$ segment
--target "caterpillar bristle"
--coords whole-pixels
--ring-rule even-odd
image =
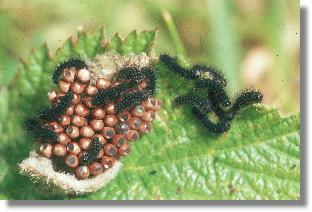
[[[122,100],[116,103],[115,108],[116,112],[119,113],[123,112],[123,111],[132,107],[136,105],[140,104],[140,102],[147,98],[142,91],[138,91],[134,93],[130,93],[126,94]]]
[[[184,68],[180,65],[178,63],[177,59],[168,55],[169,54],[162,54],[161,56],[160,54],[159,60],[166,64],[169,68],[172,71],[178,74],[184,78],[189,80],[193,80],[197,78],[199,78],[198,77],[195,72],[192,71],[188,69]]]
[[[92,142],[89,148],[86,153],[81,156],[80,160],[82,164],[88,165],[95,161],[99,153],[102,149],[102,146],[100,142],[99,138],[95,137],[96,138],[92,138]]]
[[[261,102],[263,98],[263,94],[259,91],[249,90],[247,90],[240,93],[234,102],[230,110],[234,115],[238,113],[237,112],[246,107],[253,104]]]
[[[85,61],[80,58],[71,58],[59,64],[56,68],[53,74],[52,79],[54,84],[58,84],[62,73],[65,68],[71,68],[73,67],[77,70],[85,68],[87,68],[87,65]]]
[[[150,97],[155,95],[156,94],[157,84],[157,80],[155,72],[155,70],[151,68],[143,68],[142,71],[144,73],[144,77],[145,77],[147,81],[146,92],[146,96]]]
[[[36,138],[36,139],[49,140],[53,142],[56,142],[57,140],[57,134],[53,131],[47,128],[41,126],[39,122],[34,119],[27,119],[24,124],[25,126],[25,130],[28,132],[33,134]]]
[[[97,94],[94,95],[92,99],[92,101],[93,105],[98,106],[102,106],[108,102],[115,101],[121,97],[123,93],[124,92],[128,89],[131,88],[132,85],[127,83],[122,83],[118,85],[117,86],[106,89],[100,89]]]
[[[193,113],[197,118],[203,125],[208,131],[215,135],[217,135],[226,132],[230,129],[230,122],[224,120],[220,120],[216,123],[212,122],[207,116],[207,115],[202,113],[196,108],[192,108]]]
[[[205,78],[212,79],[216,81],[222,85],[224,87],[225,87],[227,83],[226,80],[221,72],[214,68],[210,66],[206,66],[201,64],[196,64],[190,69],[200,78]]]
[[[65,96],[59,97],[59,101],[55,106],[51,108],[49,107],[45,107],[38,112],[38,115],[40,119],[47,121],[52,121],[58,119],[70,105],[72,100],[74,97],[73,93],[70,91],[68,92],[67,92]]]
[[[209,100],[203,98],[199,96],[193,95],[183,95],[185,96],[180,96],[176,97],[175,102],[177,104],[190,104],[194,107],[198,109],[200,112],[205,114],[212,111],[211,105],[209,101]]]
[[[121,69],[115,74],[114,79],[120,81],[128,80],[133,81],[137,83],[139,83],[142,79],[143,81],[143,75],[141,71],[138,68],[134,67],[126,67]]]

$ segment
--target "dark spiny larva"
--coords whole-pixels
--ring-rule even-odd
[[[144,94],[144,92],[138,91],[134,93],[132,93],[126,94],[124,98],[120,101],[116,103],[115,108],[116,112],[119,113],[127,109],[128,109],[133,106],[140,104],[140,102],[147,98]]]
[[[126,83],[122,83],[118,85],[117,86],[106,89],[100,89],[97,94],[94,95],[92,101],[93,105],[98,106],[102,106],[106,103],[109,102],[114,101],[120,98],[125,91],[133,86],[132,84]]]
[[[186,95],[184,96],[178,96],[175,100],[176,103],[179,104],[190,104],[194,107],[198,109],[200,112],[205,114],[209,112],[212,112],[211,104],[210,104],[209,100],[203,98],[195,95]]]
[[[127,67],[122,69],[121,69],[115,74],[114,79],[119,81],[123,81],[128,80],[136,82],[137,84],[141,81],[142,81],[144,77],[142,73],[138,68],[134,67]]]
[[[38,139],[47,140],[51,140],[52,142],[56,142],[57,140],[57,134],[53,131],[47,128],[43,127],[42,127],[40,123],[34,119],[29,119],[25,121],[25,129],[26,131],[31,133]]]
[[[226,80],[223,75],[220,71],[218,71],[212,67],[208,67],[204,65],[194,65],[191,69],[198,77],[199,78],[206,78],[214,80],[221,84],[224,88],[226,85]]]
[[[208,79],[200,79],[196,81],[195,86],[198,88],[207,88],[209,97],[210,98],[212,99],[210,100],[218,105],[222,105],[224,107],[226,107],[230,105],[231,103],[229,98],[226,92],[224,87],[218,82],[214,80]]]
[[[207,115],[202,113],[196,108],[192,108],[192,110],[194,114],[198,119],[205,127],[206,128],[212,133],[216,135],[227,131],[230,129],[230,122],[226,121],[224,121],[221,119],[216,123],[212,122],[207,116]]]
[[[87,151],[86,154],[83,154],[80,159],[80,160],[82,163],[87,165],[95,161],[99,153],[102,149],[102,147],[99,138],[93,138],[92,141],[91,145]]]
[[[74,67],[77,70],[85,68],[87,68],[87,66],[86,62],[81,59],[77,58],[72,58],[58,65],[53,74],[52,79],[54,84],[58,84],[60,77],[62,73],[65,68],[70,68]]]
[[[51,107],[46,107],[40,110],[38,114],[39,118],[46,121],[52,121],[58,119],[65,111],[70,105],[72,100],[74,96],[72,92],[68,92],[65,96],[59,97],[59,101],[58,102],[54,107],[50,108]]]
[[[156,77],[155,70],[151,68],[143,68],[142,70],[147,81],[147,85],[145,95],[146,93],[146,96],[150,97],[155,95],[156,93],[156,89],[157,81]]]
[[[196,74],[196,72],[194,72],[188,69],[184,68],[178,64],[177,59],[168,55],[169,54],[162,54],[161,56],[160,54],[159,60],[163,62],[168,66],[170,70],[178,74],[186,79],[193,80],[198,78],[198,76]]]
[[[258,103],[262,101],[263,96],[261,92],[257,91],[250,90],[252,91],[245,91],[243,92],[237,97],[230,110],[233,114],[234,115],[236,115],[237,112],[246,107],[255,103]]]

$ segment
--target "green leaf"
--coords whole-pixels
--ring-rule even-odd
[[[124,166],[116,178],[106,187],[92,194],[73,199],[229,199],[288,199],[295,200],[300,198],[300,120],[298,115],[281,118],[276,109],[267,109],[262,106],[251,106],[240,112],[237,118],[233,121],[230,131],[218,137],[210,135],[193,117],[190,110],[184,107],[178,107],[173,104],[174,97],[187,91],[187,86],[185,82],[167,70],[162,64],[155,59],[154,63],[158,76],[159,87],[158,98],[163,100],[163,107],[153,125],[153,130],[132,146],[132,152],[129,156],[122,159]],[[45,45],[32,53],[28,59],[20,65],[16,76],[12,84],[7,88],[0,88],[0,134],[0,198],[17,199],[67,199],[72,197],[57,196],[41,193],[40,188],[26,177],[19,174],[16,164],[22,161],[35,146],[34,141],[23,132],[22,123],[25,118],[33,115],[41,105],[47,103],[46,92],[52,88],[51,77],[51,71],[57,61],[70,56],[79,54],[91,59],[97,54],[107,51],[114,51],[124,55],[134,54],[144,52],[150,55],[153,49],[156,31],[145,31],[138,34],[134,31],[123,40],[116,34],[105,47],[100,47],[103,40],[103,31],[96,31],[95,34],[79,34],[77,43],[68,40],[52,60],[48,50]]]
[[[155,31],[144,31],[139,34],[135,31],[132,32],[124,39],[121,38],[117,32],[108,45],[107,43],[106,49],[107,51],[111,51],[124,55],[138,54],[142,52],[144,52],[148,54],[149,55],[152,51],[157,30],[153,30]]]

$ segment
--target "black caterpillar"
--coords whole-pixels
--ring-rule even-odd
[[[262,93],[258,91],[245,91],[238,95],[234,103],[232,103],[225,89],[226,81],[222,74],[213,68],[202,65],[195,65],[190,69],[183,68],[178,64],[177,59],[166,54],[162,54],[159,58],[169,69],[186,79],[195,81],[195,87],[198,89],[205,89],[204,97],[196,95],[178,96],[175,101],[179,104],[191,104],[193,113],[198,120],[213,134],[219,134],[228,131],[230,128],[230,122],[240,110],[252,104],[261,102],[263,97]],[[219,120],[216,123],[210,120],[206,114],[213,111]]]
[[[151,68],[145,68],[139,69],[135,67],[127,67],[120,70],[112,77],[120,83],[116,86],[111,88],[103,89],[99,90],[97,94],[94,95],[92,101],[93,105],[98,106],[102,106],[109,102],[113,101],[117,101],[115,108],[116,112],[121,112],[131,107],[152,96],[156,94],[156,79],[155,70]],[[146,87],[142,89],[140,85],[144,80],[146,84]],[[134,92],[129,91],[132,89],[138,89],[138,91]]]
[[[74,98],[74,94],[70,91],[68,92],[67,92],[65,96],[59,97],[59,99],[57,103],[54,107],[50,108],[51,107],[45,107],[38,112],[38,115],[40,119],[47,121],[52,121],[58,119],[65,111],[70,105],[73,98]]]
[[[99,138],[95,137],[97,138],[92,138],[92,142],[89,148],[85,154],[83,154],[80,158],[80,160],[83,164],[88,165],[96,160],[97,157],[99,153],[102,149],[102,146],[100,142]]]
[[[85,68],[87,68],[87,65],[85,61],[79,58],[72,58],[58,65],[53,74],[52,79],[54,84],[58,84],[62,73],[65,68],[70,68],[74,67],[77,70]]]
[[[52,141],[53,142],[57,142],[57,138],[58,138],[57,134],[52,130],[48,129],[50,128],[42,127],[41,124],[42,123],[40,123],[34,119],[29,119],[27,120],[26,120],[24,124],[25,124],[25,130],[28,132],[32,133],[37,139],[48,140]]]

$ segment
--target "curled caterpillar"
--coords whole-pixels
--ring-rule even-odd
[[[52,79],[54,84],[58,84],[60,79],[61,74],[64,69],[73,67],[77,70],[85,68],[87,68],[87,66],[86,62],[79,58],[72,58],[58,65],[55,70],[53,74]]]
[[[211,133],[216,135],[227,131],[230,129],[230,122],[229,122],[225,120],[219,119],[217,123],[212,122],[207,116],[207,115],[200,112],[197,108],[193,107],[192,109],[193,113],[197,118],[204,126],[204,127],[208,129]]]
[[[147,98],[142,91],[136,91],[138,92],[130,93],[126,94],[124,98],[118,102],[116,103],[115,108],[116,112],[119,113],[123,111],[132,107],[133,106],[140,104],[141,101]]]
[[[56,142],[57,140],[57,134],[53,131],[45,127],[42,127],[40,123],[34,119],[29,119],[27,120],[26,120],[24,124],[25,124],[25,130],[28,132],[33,134],[37,139],[48,140],[53,141],[51,142]]]
[[[207,88],[208,94],[212,101],[218,105],[223,105],[221,106],[226,107],[230,106],[231,103],[229,98],[226,92],[224,87],[217,81],[216,81],[209,79],[200,79],[196,81],[195,86],[198,88]]]
[[[50,108],[51,107],[46,107],[40,110],[38,114],[39,118],[46,121],[52,121],[58,119],[65,111],[70,105],[72,100],[74,97],[73,93],[70,91],[71,92],[67,92],[65,96],[60,97],[58,102],[54,107]]]
[[[243,92],[237,97],[230,110],[233,115],[233,116],[237,114],[237,112],[246,107],[255,103],[257,103],[261,102],[263,98],[263,94],[262,93],[258,91],[251,90],[249,91],[245,91]]]
[[[202,113],[205,114],[212,111],[212,108],[210,103],[209,100],[203,98],[195,95],[186,95],[184,96],[180,96],[176,97],[175,102],[178,104],[190,104],[197,109]]]
[[[188,69],[184,68],[178,64],[177,59],[168,55],[169,54],[162,54],[161,56],[160,54],[159,60],[166,64],[169,68],[172,71],[178,74],[184,78],[186,79],[193,80],[198,78],[198,77],[195,72]]]
[[[81,163],[84,164],[88,165],[95,161],[99,153],[102,149],[102,147],[99,138],[95,137],[97,138],[92,138],[92,142],[89,148],[86,153],[81,156],[80,159]]]

